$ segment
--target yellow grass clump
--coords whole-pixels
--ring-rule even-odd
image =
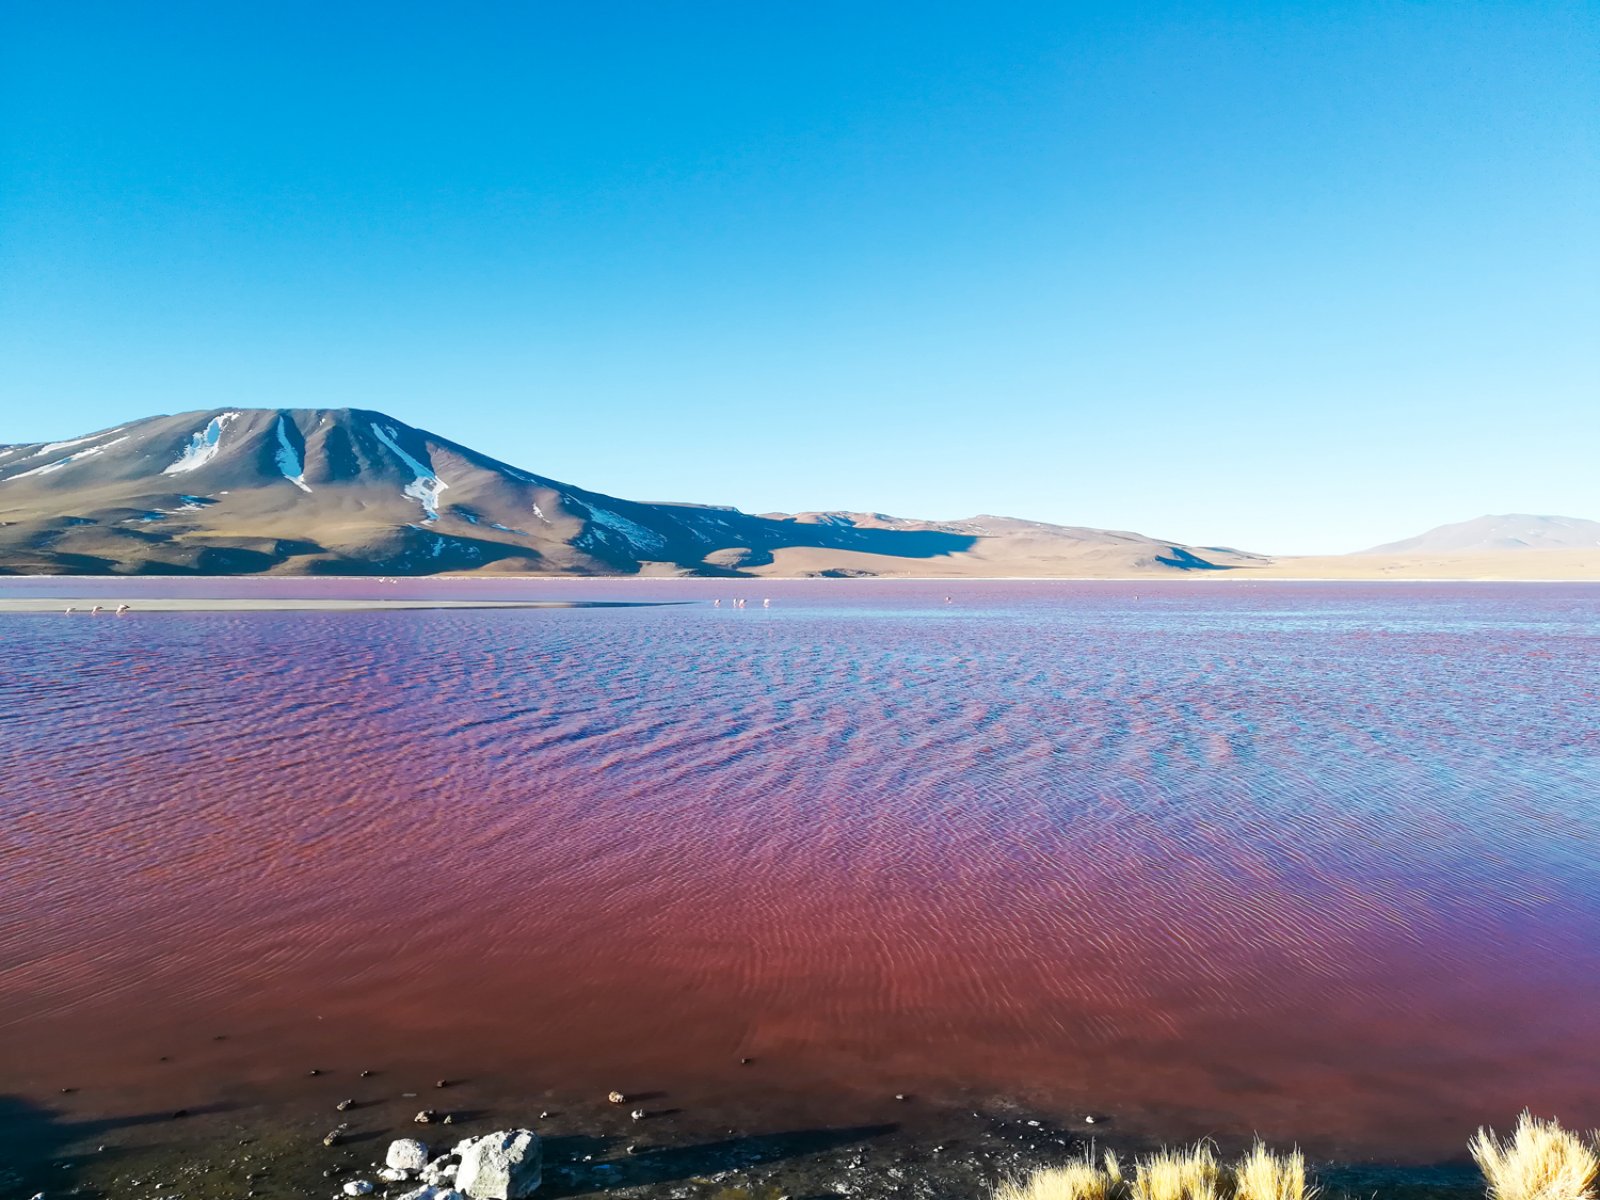
[[[1307,1184],[1305,1158],[1298,1149],[1277,1155],[1259,1141],[1229,1169],[1221,1167],[1209,1142],[1182,1150],[1168,1150],[1135,1160],[1130,1180],[1115,1155],[1107,1151],[1101,1167],[1087,1157],[1061,1167],[1041,1169],[1025,1178],[1001,1184],[993,1200],[1317,1200],[1319,1189]],[[1587,1143],[1554,1120],[1541,1120],[1524,1111],[1512,1135],[1503,1141],[1490,1129],[1480,1129],[1468,1145],[1486,1180],[1488,1200],[1600,1200],[1600,1132]]]
[[[1285,1155],[1274,1154],[1258,1139],[1251,1149],[1233,1168],[1235,1200],[1313,1200],[1319,1189],[1307,1187],[1305,1161],[1298,1147]]]
[[[1600,1172],[1600,1159],[1594,1147],[1587,1146],[1574,1134],[1562,1128],[1558,1121],[1537,1119],[1524,1110],[1511,1137],[1503,1142],[1490,1130],[1481,1128],[1468,1145],[1488,1184],[1490,1200],[1595,1200],[1594,1184]]]
[[[1137,1161],[1131,1190],[1134,1200],[1220,1200],[1222,1194],[1222,1172],[1210,1144],[1202,1143],[1187,1150],[1161,1152]]]
[[[1107,1153],[1106,1168],[1102,1169],[1086,1158],[1063,1166],[1036,1170],[1024,1179],[1002,1183],[995,1192],[995,1200],[1117,1200],[1122,1182],[1120,1168],[1114,1155]]]

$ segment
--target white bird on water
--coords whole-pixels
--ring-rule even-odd
[[[771,598],[764,598],[762,604],[762,608],[770,608],[771,604]]]

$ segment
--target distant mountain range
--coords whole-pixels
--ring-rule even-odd
[[[372,410],[232,409],[157,416],[55,443],[0,446],[0,573],[405,574],[488,572],[567,575],[982,576],[1088,577],[1203,572],[1269,564],[1268,558],[1225,548],[1201,548],[1131,533],[982,516],[951,523],[844,512],[751,515],[723,506],[628,501],[552,480]]]
[[[1592,550],[1600,547],[1600,522],[1578,518],[1522,514],[1484,515],[1472,520],[1437,527],[1414,537],[1376,547],[1362,553],[1373,555],[1432,554],[1439,553],[1452,554],[1534,550]]]

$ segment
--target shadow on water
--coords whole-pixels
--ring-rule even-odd
[[[30,1196],[38,1192],[59,1192],[78,1167],[92,1158],[103,1158],[92,1143],[98,1138],[124,1129],[174,1121],[174,1112],[167,1111],[93,1120],[69,1120],[57,1111],[10,1096],[0,1095],[0,1196]],[[187,1109],[187,1115],[199,1116],[227,1111],[231,1106],[215,1104]]]
[[[696,1145],[642,1148],[636,1154],[620,1160],[589,1163],[582,1160],[587,1156],[598,1157],[615,1149],[624,1139],[605,1137],[553,1137],[545,1141],[545,1182],[539,1193],[543,1197],[569,1197],[627,1188],[667,1184],[725,1171],[751,1168],[814,1154],[821,1154],[892,1134],[899,1128],[890,1124],[829,1129],[805,1130],[730,1138]]]

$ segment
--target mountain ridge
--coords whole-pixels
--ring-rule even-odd
[[[1465,521],[1440,525],[1415,536],[1357,552],[1362,555],[1382,556],[1422,553],[1454,553],[1463,554],[1510,551],[1586,550],[1600,548],[1600,521],[1561,516],[1513,513],[1496,515],[1488,514]]]
[[[1134,533],[984,515],[944,523],[872,513],[824,512],[749,514],[728,506],[627,500],[554,480],[370,409],[223,409],[147,417],[60,442],[0,444],[0,573],[425,574],[480,571],[567,575],[1030,575],[1046,577],[1229,570],[1270,560],[1238,551],[1195,547]]]

